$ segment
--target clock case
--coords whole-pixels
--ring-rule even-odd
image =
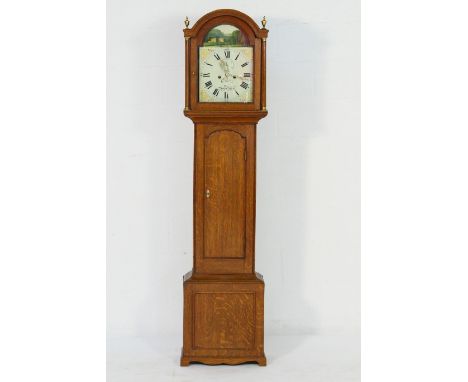
[[[268,30],[260,27],[248,16],[236,10],[222,9],[207,14],[198,20],[193,27],[184,29],[185,43],[185,103],[184,114],[194,122],[194,131],[193,246],[194,254],[193,269],[183,277],[184,298],[183,343],[181,365],[186,366],[193,362],[209,364],[237,364],[247,362],[256,362],[260,365],[266,365],[264,350],[264,278],[255,271],[255,226],[256,130],[258,121],[267,115],[266,104],[266,41]],[[244,33],[254,50],[253,103],[203,103],[198,101],[199,90],[198,49],[202,44],[207,33],[216,26],[225,24],[232,25]]]

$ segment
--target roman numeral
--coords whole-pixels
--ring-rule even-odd
[[[231,51],[228,50],[224,51],[224,53],[226,58],[230,58],[230,52]]]
[[[240,85],[242,88],[247,89],[248,88],[248,84],[244,82],[243,81],[241,85]]]
[[[220,60],[220,56],[216,53],[215,52],[214,57],[218,60]]]
[[[237,90],[235,90],[236,93],[239,97],[239,92],[238,94]]]
[[[212,64],[205,62],[206,65],[213,66]]]
[[[205,83],[205,85],[207,88],[208,89],[212,87],[212,83],[213,82],[209,81]]]
[[[228,99],[228,93],[226,92],[224,92],[224,98],[227,99]]]
[[[249,64],[248,63],[248,62],[246,62],[240,66],[244,67]]]
[[[213,93],[216,97],[219,93],[219,89],[215,89]]]
[[[210,73],[205,73],[201,75],[203,76],[201,77],[210,77]]]
[[[251,75],[251,73],[244,73],[244,77],[250,77]]]
[[[236,61],[238,57],[239,57],[240,53],[241,52],[239,52],[235,59]]]

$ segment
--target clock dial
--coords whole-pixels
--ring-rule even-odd
[[[204,102],[247,103],[252,102],[253,92],[253,47],[206,46],[199,47],[199,101]]]

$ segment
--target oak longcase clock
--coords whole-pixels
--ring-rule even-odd
[[[266,104],[266,40],[268,33],[263,18],[261,28],[248,16],[236,10],[221,9],[206,14],[190,28],[187,18],[185,32],[185,115],[194,122],[194,268],[184,276],[184,318],[181,366],[187,366],[191,361],[212,364],[236,364],[253,361],[263,366],[267,364],[264,352],[264,284],[262,276],[255,272],[255,212],[256,130],[258,121],[267,115]]]

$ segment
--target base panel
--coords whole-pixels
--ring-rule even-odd
[[[184,340],[180,366],[188,366],[192,361],[210,365],[224,364],[233,365],[249,362],[255,362],[262,366],[266,366],[266,360],[264,352],[264,329],[263,325],[264,317],[264,281],[260,274],[253,274],[248,277],[232,275],[226,277],[221,275],[215,276],[194,275],[190,274],[184,278]]]

